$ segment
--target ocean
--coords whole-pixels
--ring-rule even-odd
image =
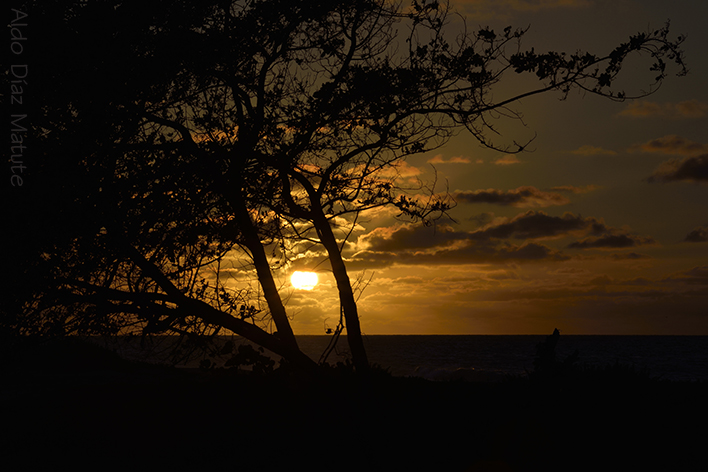
[[[495,381],[510,375],[524,375],[532,370],[537,345],[545,340],[546,335],[367,335],[364,339],[370,362],[389,370],[391,374],[398,376],[417,376],[432,380],[461,379],[483,381]],[[632,367],[638,371],[648,371],[650,377],[678,381],[708,381],[708,336],[561,335],[556,350],[557,358],[562,360],[577,349],[579,354],[578,363],[599,366],[617,363]],[[325,350],[330,340],[330,336],[297,336],[299,346],[307,355],[317,361]],[[331,364],[346,360],[348,356],[347,336],[341,336],[337,346],[327,360]],[[117,351],[126,357],[137,358],[136,352],[124,347]],[[197,367],[200,360],[194,360],[181,367]]]
[[[546,339],[546,335],[395,335],[366,336],[365,343],[370,361],[389,369],[392,374],[400,376],[418,376],[434,380],[457,378],[476,380],[495,380],[508,375],[524,375],[532,370],[537,345]],[[708,381],[708,336],[643,336],[561,335],[556,350],[557,358],[562,360],[577,349],[579,354],[579,363],[600,366],[616,363],[632,366],[637,370],[647,370],[652,377],[670,380],[697,380]],[[321,353],[327,337],[317,336],[300,336],[298,340],[303,351],[314,358],[313,354]],[[347,356],[346,340],[342,339],[339,344],[341,354]],[[332,357],[329,361],[336,361],[338,357]]]

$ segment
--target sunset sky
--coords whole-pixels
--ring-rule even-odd
[[[358,300],[364,334],[548,334],[556,327],[566,334],[708,334],[708,67],[706,22],[708,3],[692,1],[568,0],[459,0],[452,5],[466,14],[469,27],[488,26],[500,31],[507,25],[530,27],[523,44],[538,50],[607,52],[637,32],[660,28],[670,17],[672,35],[688,35],[684,47],[690,74],[682,79],[671,75],[656,93],[644,99],[619,103],[573,91],[563,102],[556,93],[532,97],[516,104],[527,126],[500,119],[498,144],[511,144],[538,135],[527,152],[511,155],[485,149],[463,131],[440,150],[411,158],[399,168],[402,178],[431,181],[436,168],[440,192],[447,184],[458,205],[450,212],[456,222],[444,220],[434,228],[397,221],[393,211],[383,210],[362,216],[345,251],[351,278],[372,279]],[[296,334],[324,334],[324,326],[335,327],[339,310],[334,282],[324,255],[313,248],[280,275]],[[630,62],[624,71],[626,91],[638,93],[652,82],[647,59]],[[293,270],[315,270],[321,282],[312,291],[294,290],[286,279]],[[493,93],[502,98],[533,83],[511,77]]]

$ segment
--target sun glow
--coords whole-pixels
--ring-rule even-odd
[[[292,274],[291,279],[291,283],[294,288],[302,290],[311,290],[317,285],[318,281],[318,277],[316,273],[312,272],[307,272],[297,271]]]

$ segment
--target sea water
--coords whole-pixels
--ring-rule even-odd
[[[453,378],[493,380],[509,375],[523,375],[532,371],[537,345],[545,340],[546,336],[538,335],[379,335],[365,337],[364,342],[370,361],[389,369],[392,374],[400,376],[419,376],[434,380]],[[560,361],[577,350],[579,355],[578,363],[599,366],[617,363],[648,371],[650,376],[670,380],[708,380],[708,336],[645,336],[561,335],[556,350],[557,357]],[[302,350],[316,360],[326,344],[327,336],[299,336],[298,341]],[[345,338],[338,343],[339,354],[334,353],[327,361],[334,362],[341,360],[349,354]]]
[[[543,335],[369,335],[364,337],[364,343],[370,362],[377,364],[397,376],[417,376],[432,380],[462,379],[486,381],[498,380],[510,375],[525,375],[532,370],[537,345],[547,338]],[[695,380],[708,381],[708,336],[653,336],[561,335],[556,350],[559,361],[577,350],[579,355],[578,363],[599,366],[618,363],[642,371],[647,371],[651,377],[669,380],[691,381]],[[300,349],[315,361],[319,361],[331,340],[330,336],[296,336]],[[326,361],[332,365],[350,358],[346,335],[342,336]],[[118,350],[126,357],[137,358],[137,351],[124,346]],[[179,364],[183,367],[198,367],[200,359]],[[248,342],[240,338],[235,338],[237,343]]]

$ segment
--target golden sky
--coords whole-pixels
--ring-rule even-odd
[[[433,229],[396,220],[393,211],[380,210],[361,217],[344,250],[351,278],[368,284],[360,294],[359,309],[364,334],[549,334],[555,327],[568,334],[708,334],[708,89],[708,34],[703,23],[708,16],[708,3],[692,1],[568,0],[459,0],[452,4],[467,15],[468,27],[489,26],[500,31],[507,25],[529,27],[524,46],[573,53],[578,49],[604,54],[635,33],[661,27],[670,17],[673,36],[684,34],[689,75],[680,79],[672,75],[656,93],[644,99],[619,103],[573,91],[565,101],[552,94],[532,97],[514,106],[524,117],[526,126],[499,120],[502,144],[537,136],[529,152],[513,155],[483,149],[471,136],[461,133],[441,149],[407,160],[402,177],[432,180],[434,166],[441,191],[446,182],[458,205],[450,212],[455,221],[442,220]],[[324,334],[324,326],[335,327],[339,310],[334,282],[323,253],[303,248],[302,257],[279,274],[296,334]],[[645,89],[653,77],[638,68],[649,64],[639,60],[629,63],[624,71],[627,92]],[[320,283],[312,291],[298,291],[289,286],[288,275],[295,270],[316,270]],[[525,85],[524,80],[512,80],[495,92],[501,96]]]

